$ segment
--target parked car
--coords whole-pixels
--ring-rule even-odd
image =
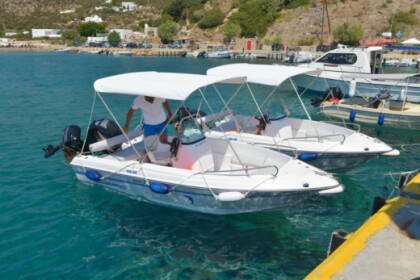
[[[129,42],[131,43],[127,43],[125,47],[128,48],[138,48],[138,47],[137,43]]]
[[[101,42],[89,42],[88,45],[90,47],[102,47],[103,45],[103,43]]]
[[[271,47],[272,51],[283,51],[284,49],[284,45],[279,43],[273,43]]]
[[[169,43],[168,46],[170,48],[177,49],[181,49],[182,47],[182,45],[178,43],[172,42],[173,43]]]
[[[151,49],[152,47],[152,45],[150,44],[144,43],[142,44],[145,49]]]

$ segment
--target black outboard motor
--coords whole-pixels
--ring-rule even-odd
[[[267,124],[271,123],[268,116],[265,114],[264,113],[263,117],[253,117],[259,121],[258,127],[257,125],[258,130],[257,134],[260,135],[261,135],[262,131],[265,131]]]
[[[83,141],[80,139],[81,131],[80,127],[74,125],[70,125],[64,129],[62,142],[58,145],[54,147],[49,144],[47,148],[43,148],[44,152],[44,157],[47,158],[55,154],[58,150],[62,149],[64,151],[66,158],[69,162],[73,159],[74,155],[75,155],[81,151],[83,146]]]
[[[87,142],[89,145],[96,142],[111,138],[112,137],[122,134],[122,132],[118,125],[113,121],[111,120],[105,119],[101,119],[92,122],[89,127],[87,139]],[[111,153],[118,149],[121,145],[116,145],[106,150],[107,152]]]
[[[313,107],[317,107],[323,102],[328,99],[333,100],[331,99],[341,100],[344,96],[340,87],[336,86],[337,87],[328,87],[324,93],[322,98],[318,98],[318,97],[311,99],[311,104]]]
[[[44,157],[47,158],[55,154],[58,150],[62,149],[68,162],[71,162],[75,155],[81,152],[83,147],[83,140],[81,140],[81,127],[74,125],[68,125],[64,130],[62,142],[56,146],[48,145],[48,148],[43,148],[44,152]],[[94,121],[90,124],[86,141],[83,152],[85,153],[89,152],[89,145],[96,142],[116,136],[122,134],[122,132],[118,126],[114,121],[105,119]],[[117,145],[109,148],[106,152],[113,152],[121,146]]]

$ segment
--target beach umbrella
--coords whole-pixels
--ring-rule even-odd
[[[402,42],[402,44],[407,45],[420,45],[420,40],[419,40],[415,38],[411,38],[411,39],[406,40]]]

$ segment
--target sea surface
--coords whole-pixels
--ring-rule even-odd
[[[0,279],[280,279],[302,279],[325,258],[331,234],[335,230],[354,231],[370,216],[374,197],[395,195],[395,189],[400,172],[415,170],[419,167],[420,159],[419,151],[420,133],[367,126],[362,128],[362,132],[379,138],[399,149],[402,155],[394,158],[379,157],[346,172],[337,173],[347,187],[345,193],[332,197],[315,197],[282,212],[268,212],[227,216],[215,216],[181,211],[136,201],[101,189],[85,185],[78,181],[60,151],[53,157],[44,159],[42,148],[50,144],[60,144],[64,127],[72,123],[87,128],[92,106],[94,80],[111,75],[136,71],[159,71],[197,73],[204,74],[208,68],[237,61],[161,57],[153,58],[116,57],[68,53],[9,51],[0,51],[0,129]],[[122,122],[132,101],[132,97],[110,97],[111,108]],[[322,119],[315,109],[310,109],[314,118]],[[304,101],[309,104],[310,96],[304,96]],[[387,69],[388,73],[403,69]],[[260,61],[257,63],[271,63],[274,61]]]

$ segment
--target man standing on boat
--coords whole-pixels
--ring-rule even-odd
[[[171,144],[167,141],[168,137],[167,123],[173,119],[172,111],[168,101],[164,99],[147,96],[138,96],[133,102],[127,114],[126,118],[126,122],[124,128],[126,134],[129,130],[129,126],[132,118],[136,110],[140,108],[142,112],[144,120],[144,136],[146,137],[154,135],[159,135],[160,142],[164,144]],[[168,118],[163,109],[163,105],[168,113]]]

